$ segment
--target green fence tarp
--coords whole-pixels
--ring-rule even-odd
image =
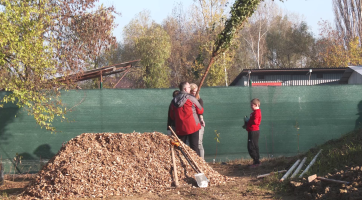
[[[206,123],[204,139],[205,159],[210,162],[216,156],[217,161],[231,160],[241,158],[249,158],[247,150],[247,132],[242,128],[244,116],[251,114],[250,103],[251,98],[260,98],[261,104],[262,118],[259,143],[261,156],[289,156],[304,152],[311,148],[328,140],[338,138],[343,134],[362,126],[362,86],[339,85],[337,86],[304,86],[282,87],[240,87],[202,88],[200,94],[204,102],[204,118]],[[62,92],[62,100],[72,112],[68,113],[67,117],[72,122],[64,122],[56,121],[54,125],[60,133],[52,134],[38,126],[32,116],[28,116],[25,110],[18,109],[15,105],[7,104],[0,111],[0,156],[2,161],[14,165],[13,159],[17,155],[22,156],[22,163],[37,163],[41,160],[47,160],[57,153],[62,144],[83,133],[93,133],[110,132],[114,133],[147,132],[156,131],[166,133],[167,113],[174,89],[142,89],[130,90],[104,89],[100,90],[77,90]],[[215,129],[220,135],[220,143],[216,143]],[[4,96],[6,92],[0,92],[0,99]]]

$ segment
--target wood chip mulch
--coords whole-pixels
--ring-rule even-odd
[[[173,187],[173,172],[170,145],[171,137],[157,132],[151,133],[132,133],[128,134],[118,133],[84,133],[71,140],[65,145],[60,150],[43,168],[38,174],[35,180],[26,189],[22,197],[26,199],[41,198],[51,199],[74,198],[83,198],[87,197],[98,198],[113,196],[132,196],[148,192],[159,193]],[[190,187],[197,186],[194,176],[196,173],[179,150],[175,151],[178,178],[181,186]],[[224,184],[231,179],[216,172],[201,158],[192,150],[186,145],[187,150],[209,180],[209,186],[212,186]]]

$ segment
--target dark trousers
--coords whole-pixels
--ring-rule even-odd
[[[178,135],[179,139],[185,143],[186,145],[186,141],[189,140],[190,148],[194,150],[197,154],[198,155],[200,156],[199,143],[199,131],[195,131],[197,132],[188,135],[184,135],[182,136]]]
[[[259,157],[260,159],[259,153],[259,149],[258,142],[260,133],[259,129],[258,131],[254,131],[248,132],[248,142],[247,146],[250,157],[252,158],[254,162],[253,164],[260,164]]]

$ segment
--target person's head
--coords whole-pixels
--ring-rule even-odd
[[[251,100],[250,105],[252,110],[256,110],[259,109],[260,105],[260,100],[257,98],[255,98]]]
[[[174,91],[172,96],[175,97],[179,94],[180,91],[178,90],[176,90]]]
[[[190,84],[187,82],[181,82],[179,85],[179,87],[180,91],[184,91],[188,93],[190,93]]]
[[[190,94],[191,94],[197,98],[198,99],[200,99],[199,93],[196,97],[196,93],[198,89],[198,87],[195,83],[191,83],[190,86]]]

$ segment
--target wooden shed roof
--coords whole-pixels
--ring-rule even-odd
[[[67,76],[58,77],[57,79],[60,79],[61,82],[69,82],[67,81],[75,82],[82,81],[103,76],[107,76],[112,74],[121,73],[133,67],[137,67],[136,64],[141,60],[133,60],[135,61],[130,61],[113,65],[91,70],[81,72]]]

